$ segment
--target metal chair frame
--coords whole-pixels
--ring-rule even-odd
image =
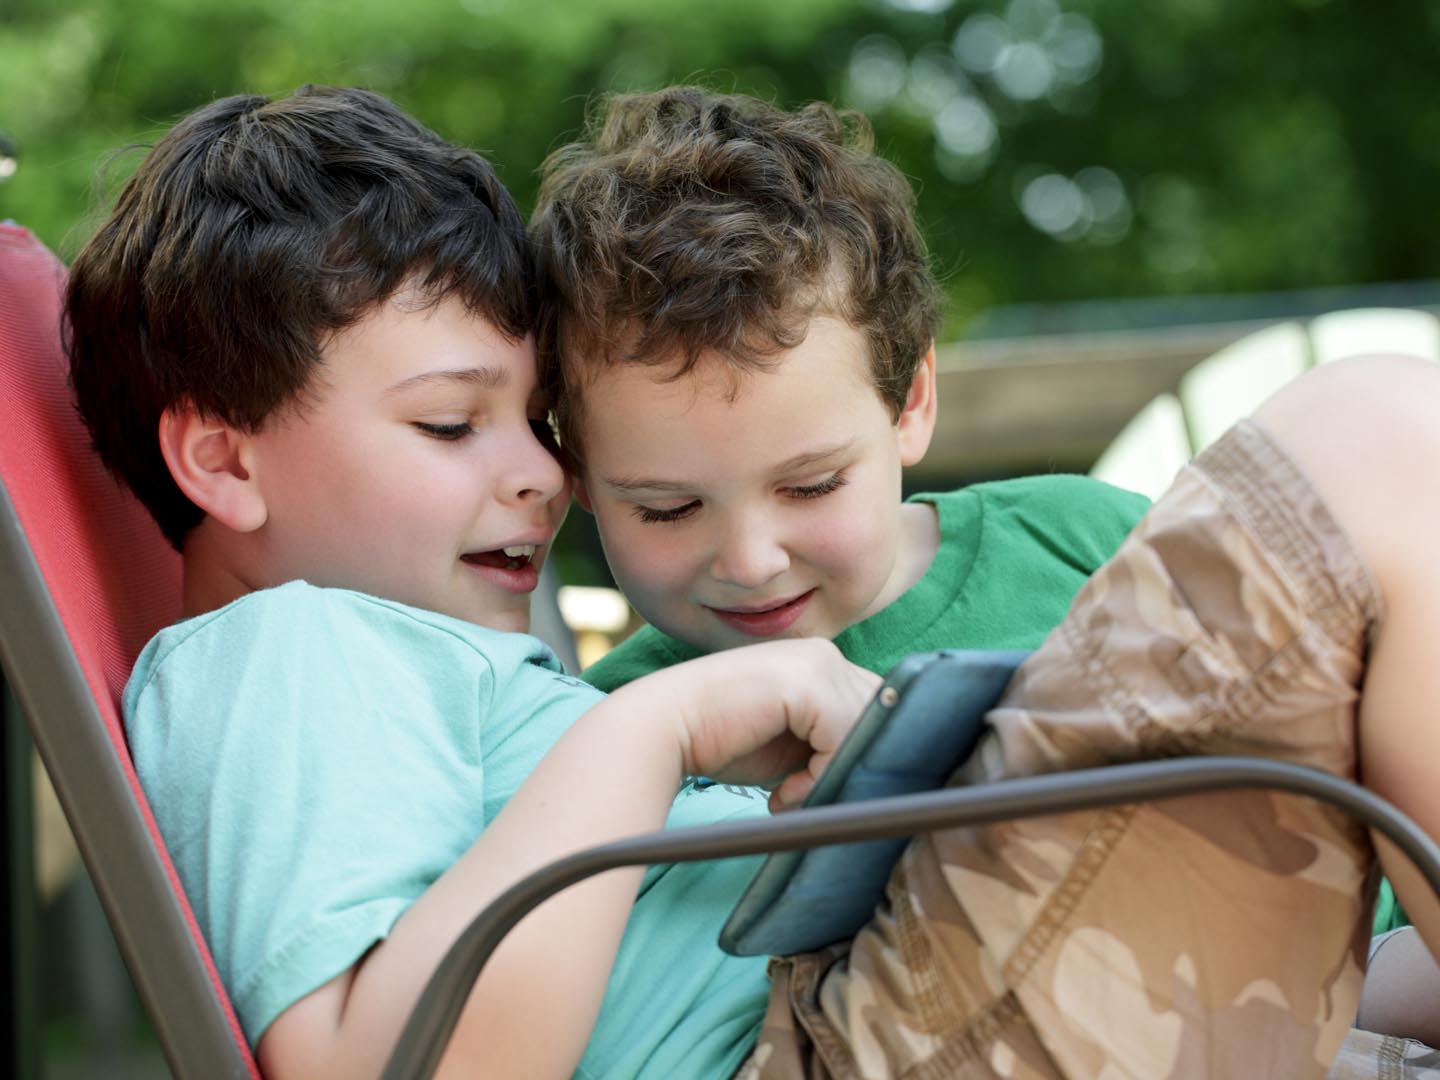
[[[1385,835],[1410,858],[1435,893],[1440,896],[1440,847],[1412,820],[1387,801],[1352,782],[1312,768],[1254,757],[1199,756],[1110,766],[790,812],[770,819],[651,833],[587,849],[544,866],[509,888],[476,916],[442,960],[415,1005],[381,1080],[428,1080],[438,1064],[470,990],[496,946],[529,911],[555,893],[590,876],[618,867],[722,858],[924,832],[931,830],[1206,793],[1261,788],[1308,796],[1330,804]]]

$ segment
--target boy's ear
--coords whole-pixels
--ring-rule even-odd
[[[244,533],[256,530],[265,523],[268,513],[253,472],[249,437],[220,420],[203,415],[190,402],[182,402],[164,410],[159,425],[160,448],[171,475],[184,494],[206,514],[233,531]]]
[[[933,341],[916,369],[905,404],[897,422],[897,435],[902,466],[914,465],[924,457],[934,432],[937,413],[936,361]]]

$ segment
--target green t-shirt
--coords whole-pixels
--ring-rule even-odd
[[[1372,935],[1379,935],[1398,928],[1410,925],[1410,919],[1400,904],[1388,879],[1382,877],[1377,897],[1372,926]]]
[[[389,931],[402,912],[472,844],[559,736],[602,695],[564,673],[543,643],[353,592],[296,583],[257,593],[163,631],[144,649],[124,695],[124,715],[136,769],[187,895],[252,1045],[283,1009],[352,965]],[[651,867],[636,899],[592,1037],[576,1076],[725,1079],[753,1047],[769,996],[765,959],[728,957],[717,947],[718,930],[757,867],[754,858]],[[667,824],[681,826],[765,815],[763,797],[736,787],[687,785],[678,793]],[[572,811],[583,814],[588,799],[624,797],[622,777],[577,777]]]
[[[1034,649],[1061,619],[1082,583],[1111,555],[1149,506],[1145,497],[1078,475],[1049,475],[973,485],[952,493],[915,495],[910,501],[933,504],[938,514],[941,541],[928,572],[890,606],[842,632],[834,641],[852,662],[882,674],[909,653],[945,648]],[[699,651],[647,625],[584,672],[584,679],[609,691],[647,673],[699,655]]]

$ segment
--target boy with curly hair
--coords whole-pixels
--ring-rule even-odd
[[[597,687],[614,688],[667,665],[748,642],[812,635],[831,637],[849,659],[883,672],[909,651],[946,647],[1034,648],[1060,620],[1072,597],[1144,514],[1144,500],[1077,476],[1028,478],[900,500],[900,470],[924,455],[935,421],[936,289],[913,218],[913,192],[899,171],[877,156],[864,118],[817,103],[791,113],[750,97],[674,87],[609,99],[582,140],[558,150],[547,163],[532,232],[546,277],[539,338],[545,379],[554,389],[563,441],[577,464],[577,495],[594,514],[614,577],[648,624],[584,673]],[[1155,655],[1095,630],[1071,670],[1114,658],[1115,679],[1185,685],[1198,657],[1161,624],[1148,629]],[[1115,759],[1136,753],[1137,738],[1092,733],[1096,746],[1070,745],[1080,728],[1070,726],[1063,752],[1044,734],[1011,735],[1014,761],[968,771],[971,777]],[[1118,601],[1138,614],[1170,576],[1147,573],[1115,592],[1093,581],[1076,606],[1094,605],[1100,621]],[[1253,434],[1240,433],[1206,460],[1230,459],[1228,474],[1272,471],[1264,443],[1236,452]],[[1159,563],[1201,551],[1187,524],[1173,521]],[[1156,746],[1201,746],[1192,736],[1157,736],[1164,723],[1149,724]],[[826,980],[811,966],[794,1011]],[[1007,927],[1002,956],[1027,938]],[[1215,586],[1184,593],[1200,604]],[[936,909],[959,921],[950,899]]]
[[[613,98],[585,141],[562,148],[548,160],[532,233],[546,278],[539,337],[542,365],[555,392],[562,440],[579,463],[579,499],[593,511],[615,580],[649,624],[585,673],[606,690],[664,665],[747,642],[808,635],[831,637],[851,660],[882,673],[910,652],[949,647],[1033,648],[1062,616],[1075,592],[1141,517],[1146,499],[1082,477],[1058,474],[901,499],[901,469],[924,456],[937,418],[934,338],[940,298],[913,215],[914,193],[897,168],[874,154],[865,120],[818,103],[792,113],[750,98],[681,87]]]

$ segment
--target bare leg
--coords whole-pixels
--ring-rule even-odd
[[[1300,464],[1369,564],[1384,597],[1385,613],[1372,644],[1359,722],[1362,783],[1415,818],[1434,837],[1440,838],[1440,366],[1406,357],[1365,357],[1322,367],[1289,385],[1263,406],[1254,419]],[[1440,954],[1440,904],[1403,856],[1382,840],[1376,840],[1382,864],[1407,912],[1432,950]]]

